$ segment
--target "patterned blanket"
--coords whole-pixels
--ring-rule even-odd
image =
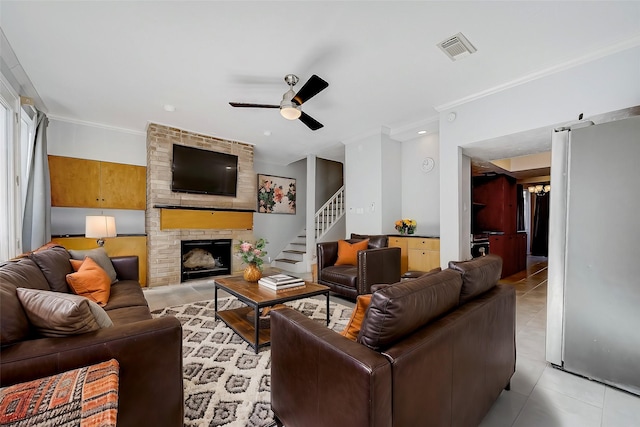
[[[119,366],[116,359],[28,382],[18,384],[0,389],[0,425],[9,427],[28,426],[47,426],[115,427],[117,415],[119,375]]]

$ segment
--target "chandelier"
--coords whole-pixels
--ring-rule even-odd
[[[543,196],[550,192],[551,186],[547,184],[548,185],[541,185],[529,186],[528,189],[529,193],[534,193],[539,196]]]

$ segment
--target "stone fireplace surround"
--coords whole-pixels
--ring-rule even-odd
[[[253,164],[254,160],[254,150],[252,145],[240,142],[224,140],[158,124],[150,123],[147,130],[147,193],[145,229],[147,235],[148,287],[181,283],[181,240],[216,239],[232,239],[233,244],[242,239],[253,240],[253,230],[239,229],[160,229],[160,205],[238,210],[254,210],[257,185]],[[171,165],[172,147],[173,143],[236,155],[238,156],[238,176],[237,197],[231,197],[171,192]],[[232,257],[232,273],[239,272],[243,266],[239,258]]]

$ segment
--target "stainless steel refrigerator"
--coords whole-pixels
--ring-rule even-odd
[[[563,369],[640,395],[640,117],[635,117],[587,126],[580,124],[570,129],[559,129],[554,133],[552,145],[551,200],[549,248],[549,275],[547,303],[547,360]]]

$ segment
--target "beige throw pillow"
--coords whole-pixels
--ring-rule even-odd
[[[85,297],[64,293],[24,288],[17,288],[17,294],[30,322],[41,335],[47,337],[61,337],[85,333],[112,326],[113,324],[106,312],[99,306]]]

